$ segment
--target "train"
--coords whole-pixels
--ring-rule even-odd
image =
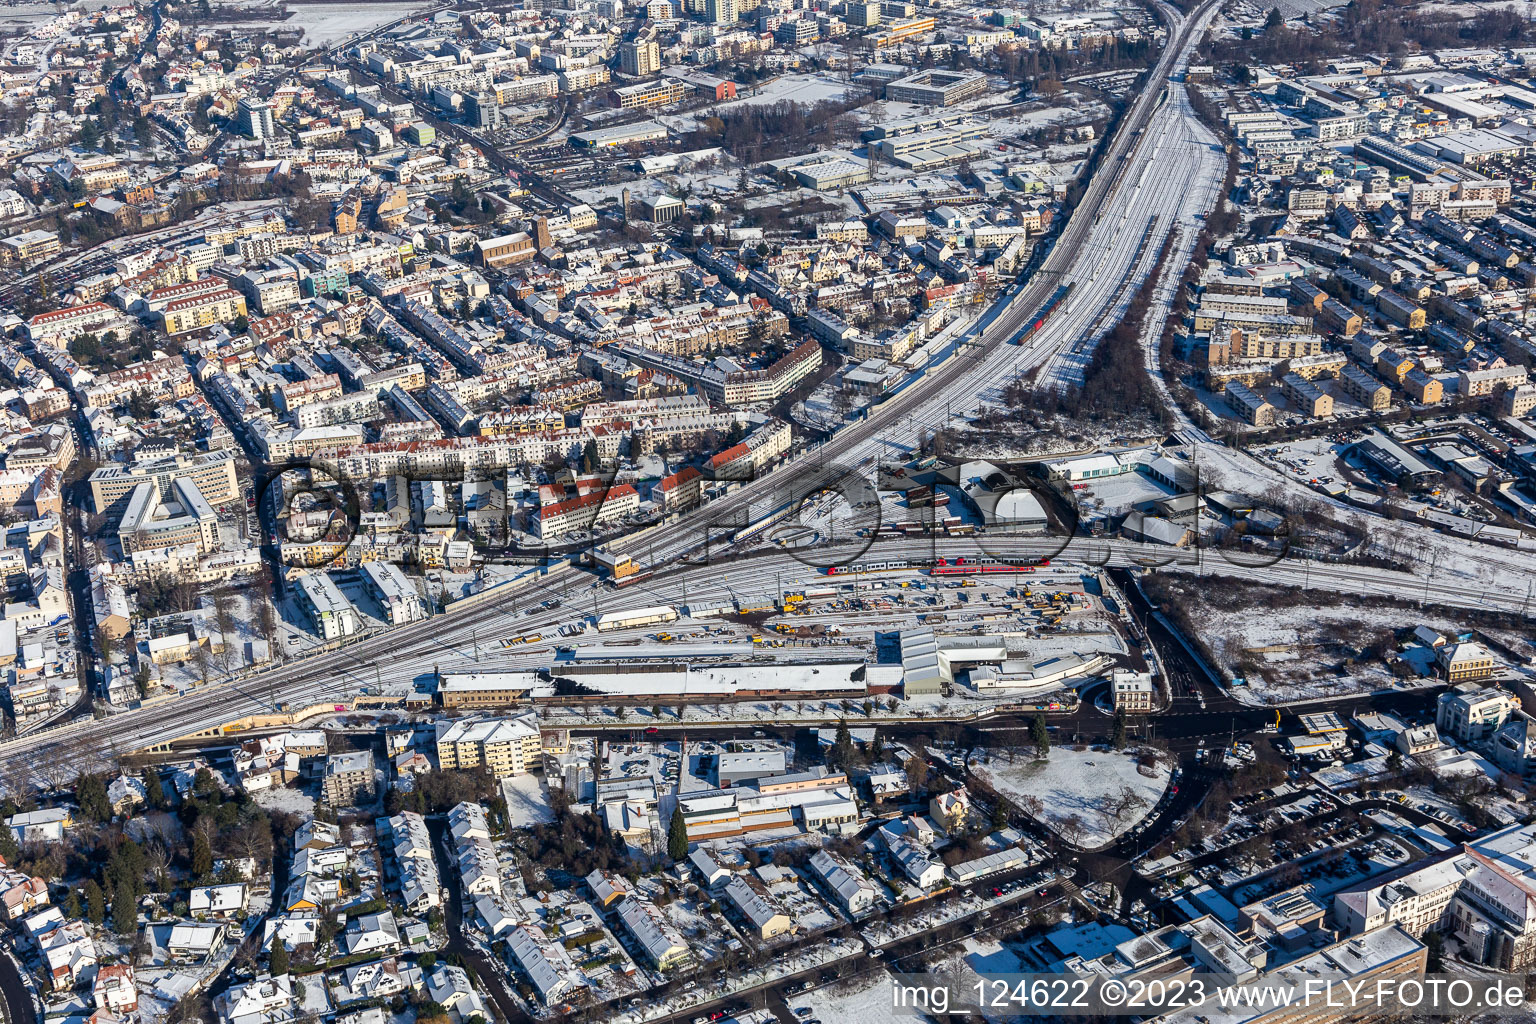
[[[938,576],[1029,573],[1052,564],[1048,558],[1025,564],[1015,564],[987,556],[955,556],[930,558],[898,558],[822,568],[821,572],[828,576],[856,575],[873,573],[923,571]]]
[[[1030,326],[1009,342],[1016,345],[1025,345],[1039,331],[1054,312],[1063,304],[1073,288],[1075,282],[1071,282],[1058,288],[1047,303],[1040,310]]]

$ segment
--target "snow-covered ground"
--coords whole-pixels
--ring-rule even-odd
[[[891,976],[882,968],[869,973],[797,996],[791,996],[787,1000],[792,1009],[810,1007],[813,1016],[828,1024],[886,1024],[894,1018]]]
[[[1269,704],[1340,696],[1402,686],[1382,660],[1362,656],[1366,648],[1375,646],[1379,654],[1395,649],[1394,633],[1423,624],[1447,636],[1456,636],[1468,627],[1455,617],[1434,609],[1407,609],[1381,605],[1369,599],[1345,600],[1320,592],[1289,604],[1272,600],[1273,593],[1264,588],[1166,576],[1158,584],[1162,593],[1175,589],[1210,654],[1213,670],[1230,678],[1243,678],[1247,685],[1232,689],[1233,696],[1248,703]],[[1407,593],[1402,598],[1412,601],[1417,595]]]
[[[985,763],[974,752],[969,767],[972,773],[1073,844],[1085,849],[1100,848],[1130,829],[1157,805],[1172,778],[1169,766],[1159,760],[1146,767],[1137,761],[1150,761],[1152,757],[1100,748],[1052,747],[1047,761],[1036,761],[1030,753],[1020,752],[1010,764],[1008,755],[993,756]]]
[[[533,775],[511,776],[502,780],[502,795],[507,805],[509,827],[513,829],[526,828],[554,821],[554,813],[550,805],[548,792],[541,778]]]
[[[268,810],[292,813],[308,818],[313,816],[315,805],[315,799],[297,789],[284,786],[279,786],[270,789],[258,791],[252,795],[252,800],[260,806]]]
[[[947,980],[952,996],[974,1000],[979,991],[994,999],[998,998],[994,987],[984,984],[985,980],[1001,975],[1023,973],[1031,969],[1008,947],[990,939],[969,938],[953,949],[953,955],[943,962],[935,973]],[[989,1011],[982,1014],[989,1021],[1013,1020],[1018,1018],[995,1011]]]
[[[808,104],[843,99],[850,88],[849,84],[830,72],[817,72],[786,75],[762,85],[736,101],[711,108],[711,113],[728,114],[733,108],[777,103],[784,101]]]
[[[274,19],[267,27],[278,29],[301,29],[304,33],[303,45],[311,47],[329,46],[395,21],[431,5],[423,3],[347,4],[318,4],[288,3],[284,5],[290,15],[285,19],[278,18],[281,8],[273,8]],[[257,27],[262,23],[242,22],[241,27]]]

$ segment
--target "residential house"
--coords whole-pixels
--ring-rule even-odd
[[[393,957],[352,965],[326,976],[338,1007],[365,1001],[390,999],[403,993],[420,989],[423,983],[421,968],[416,964]]]
[[[55,991],[67,991],[92,979],[98,961],[96,948],[84,921],[66,921],[36,937],[42,956],[44,971]]]
[[[352,957],[368,954],[378,954],[399,951],[401,944],[399,930],[393,914],[387,911],[358,915],[350,919],[346,928],[339,937],[338,944],[347,956]]]
[[[127,963],[117,963],[99,967],[93,985],[93,996],[96,1006],[118,1016],[124,1016],[136,1013],[138,1005],[137,992],[133,967]]]
[[[245,913],[248,901],[247,888],[243,882],[217,885],[194,887],[189,892],[189,910],[192,915],[225,918],[237,917]]]
[[[273,941],[281,941],[286,949],[293,952],[303,946],[313,946],[317,940],[320,917],[317,913],[298,913],[265,919],[262,944],[262,949],[271,950]]]
[[[956,832],[964,828],[969,819],[971,807],[968,795],[962,787],[952,791],[936,794],[929,801],[929,815],[936,827],[952,832]]]
[[[248,982],[233,985],[214,999],[214,1008],[222,1024],[272,1024],[276,1021],[291,1019],[294,1000],[291,977],[285,974],[277,977],[263,976]]]
[[[809,862],[810,869],[821,882],[824,888],[850,917],[857,917],[873,909],[878,895],[878,890],[859,870],[843,858],[826,850],[821,850],[812,856]]]
[[[765,941],[797,930],[797,926],[775,901],[745,874],[737,874],[728,881],[723,889],[726,898],[746,922],[752,932]]]
[[[294,835],[294,849],[326,848],[339,845],[341,841],[340,830],[337,825],[328,822],[310,819],[299,826]]]
[[[617,914],[620,924],[644,959],[655,969],[664,972],[679,966],[691,958],[691,950],[677,930],[665,919],[648,900],[629,898],[619,902]]]
[[[554,1005],[583,984],[580,977],[562,943],[546,941],[541,933],[526,925],[512,929],[507,941],[507,957],[509,964],[514,964],[529,981],[546,1007]]]
[[[49,903],[49,891],[46,883],[42,878],[34,876],[29,877],[6,869],[5,874],[4,889],[0,891],[0,910],[6,922],[13,924]]]
[[[181,922],[172,925],[164,947],[169,958],[176,962],[195,963],[205,962],[222,947],[225,937],[225,929],[222,924]]]
[[[605,908],[628,896],[628,888],[623,879],[611,873],[595,870],[585,877],[585,882],[600,906]]]
[[[428,998],[458,1016],[458,1020],[466,1022],[477,1015],[489,1021],[492,1015],[480,995],[473,987],[466,972],[458,966],[447,964],[439,964],[427,979]]]

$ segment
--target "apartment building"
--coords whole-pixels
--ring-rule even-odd
[[[222,288],[205,294],[176,300],[165,305],[159,312],[159,319],[166,333],[173,336],[205,329],[219,323],[229,323],[247,313],[246,298],[239,292],[229,288]]]
[[[580,530],[594,531],[616,523],[639,509],[639,496],[634,487],[627,484],[618,484],[602,490],[546,505],[539,510],[535,528],[537,535],[544,539],[551,539]]]
[[[331,755],[326,759],[322,784],[322,794],[324,802],[331,807],[347,806],[353,804],[361,793],[372,791],[374,783],[373,759],[371,751],[363,750]]]
[[[1501,413],[1505,416],[1524,417],[1536,408],[1536,385],[1528,384],[1523,384],[1515,387],[1506,389],[1501,396]]]
[[[557,78],[563,93],[575,93],[584,92],[607,84],[611,79],[611,71],[606,65],[598,63],[578,68],[568,68],[558,73]]]
[[[659,72],[661,68],[661,52],[659,42],[653,38],[644,38],[624,42],[620,47],[621,70],[626,74],[635,77],[645,77]]]
[[[355,608],[326,571],[308,573],[298,579],[295,595],[300,607],[307,613],[320,636],[327,641],[360,632],[361,623]]]
[[[745,405],[776,400],[822,366],[823,354],[819,342],[809,338],[769,367],[759,370],[726,371],[713,367],[701,374],[699,382],[705,393],[711,400],[727,406]]]
[[[437,722],[436,745],[439,767],[443,770],[458,770],[484,767],[497,778],[526,774],[538,766],[541,752],[540,734],[535,716],[530,714],[511,718],[483,719],[462,719]]]
[[[96,332],[108,325],[125,320],[120,312],[106,303],[93,302],[34,315],[27,323],[26,331],[29,339],[33,341],[54,340],[65,343],[88,333]]]
[[[1114,706],[1117,711],[1123,709],[1129,713],[1147,714],[1153,712],[1155,700],[1155,688],[1148,673],[1123,670],[1117,670],[1112,673],[1112,694]]]
[[[610,100],[613,106],[626,110],[658,108],[678,103],[689,96],[690,88],[687,83],[675,78],[665,77],[656,80],[617,88],[610,93]]]
[[[1314,334],[1277,335],[1239,331],[1223,331],[1212,332],[1208,350],[1208,360],[1211,366],[1223,365],[1233,359],[1274,360],[1291,359],[1315,355],[1323,351],[1324,338]]]
[[[1513,365],[1503,367],[1478,370],[1462,370],[1458,375],[1458,393],[1465,397],[1474,398],[1488,397],[1505,390],[1512,390],[1527,383],[1528,375],[1527,369],[1521,365]]]
[[[1232,381],[1225,385],[1224,398],[1234,413],[1245,422],[1256,427],[1265,427],[1274,426],[1276,419],[1276,411],[1274,406],[1243,383]]]
[[[1494,674],[1496,663],[1490,651],[1481,643],[1469,641],[1443,644],[1436,649],[1436,664],[1443,676],[1452,684],[1484,679]]]
[[[114,156],[90,154],[64,157],[51,167],[51,173],[67,187],[73,185],[87,192],[100,192],[122,187],[129,183],[130,177],[128,168],[120,164]]]
[[[877,50],[891,47],[922,36],[935,30],[936,22],[934,16],[918,17],[893,22],[885,28],[864,37],[872,48]]]
[[[178,454],[171,458],[139,460],[128,464],[114,464],[93,471],[89,478],[93,502],[97,512],[105,512],[129,495],[141,483],[154,483],[164,498],[171,497],[174,482],[178,479],[187,479],[195,483],[200,494],[210,503],[216,505],[235,500],[241,493],[236,468],[236,453],[229,448],[192,455]]]
[[[47,260],[58,254],[63,250],[57,233],[41,230],[31,230],[0,240],[0,263],[18,265],[25,269]]]
[[[119,541],[125,557],[141,550],[192,545],[200,556],[215,551],[219,544],[218,515],[191,479],[181,478],[172,481],[170,501],[165,502],[159,488],[152,482],[140,483],[132,492],[118,526]]]
[[[1243,313],[1212,309],[1207,309],[1203,304],[1194,312],[1194,331],[1200,333],[1234,330],[1240,330],[1247,334],[1262,335],[1300,335],[1311,334],[1314,329],[1313,318],[1279,313],[1271,314]]]
[[[426,617],[426,609],[421,596],[415,585],[399,566],[389,561],[370,561],[362,564],[360,570],[365,587],[383,609],[386,618],[393,626],[421,620]]]
[[[1340,388],[1344,393],[1372,411],[1380,412],[1389,408],[1391,403],[1391,389],[1385,384],[1360,367],[1350,364],[1340,369],[1337,379]]]
[[[1402,380],[1402,387],[1405,394],[1413,403],[1424,405],[1438,404],[1443,398],[1443,385],[1441,381],[1421,368],[1416,367],[1405,374]]]
[[[1408,330],[1422,329],[1426,322],[1426,314],[1425,310],[1409,300],[1391,291],[1383,290],[1376,295],[1376,311],[1386,321]]]
[[[665,477],[652,487],[652,499],[665,514],[683,511],[698,505],[701,499],[703,475],[697,467],[689,466]]]
[[[1334,403],[1332,396],[1298,374],[1288,373],[1281,379],[1281,390],[1293,409],[1302,415],[1314,418],[1324,418],[1332,416]]]

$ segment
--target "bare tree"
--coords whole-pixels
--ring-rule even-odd
[[[1119,792],[1105,795],[1099,802],[1099,810],[1108,827],[1123,826],[1135,820],[1147,805],[1147,800],[1127,784],[1122,784]]]
[[[1087,822],[1078,814],[1071,814],[1056,823],[1057,832],[1069,843],[1080,847],[1088,834]]]
[[[215,622],[222,641],[222,660],[224,668],[228,672],[230,660],[235,644],[231,641],[235,626],[234,621],[235,595],[227,588],[220,588],[214,595]]]
[[[57,792],[68,786],[84,768],[83,759],[77,756],[62,742],[47,745],[40,754],[35,765],[37,774],[42,777],[48,786],[50,791]]]

